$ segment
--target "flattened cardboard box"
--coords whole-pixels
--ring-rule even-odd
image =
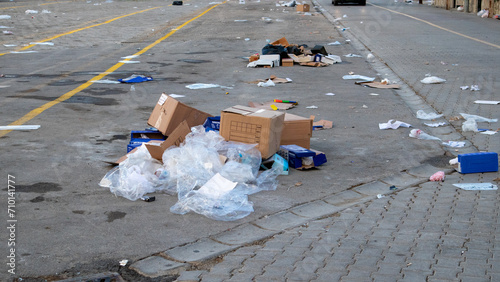
[[[257,147],[261,153],[263,159],[269,158],[279,150],[281,135],[283,129],[285,116],[283,112],[260,109],[238,105],[226,109],[222,111],[221,116],[220,135],[228,141],[240,142],[250,144],[258,144]]]
[[[307,149],[311,148],[310,147],[310,138],[312,137],[313,123],[313,119],[287,113],[285,113],[284,122],[284,126],[281,137],[280,145],[297,145]]]
[[[162,133],[167,136],[184,120],[187,122],[188,127],[191,127],[203,124],[208,117],[211,117],[211,115],[188,106],[167,95],[162,93],[148,120],[148,125],[155,127]]]

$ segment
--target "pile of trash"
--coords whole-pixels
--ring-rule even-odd
[[[266,190],[275,190],[278,184],[276,177],[284,171],[280,165],[275,165],[270,169],[259,173],[261,162],[261,154],[255,145],[227,141],[214,131],[206,131],[203,126],[191,127],[191,132],[185,137],[185,141],[179,146],[173,146],[165,150],[162,157],[162,162],[153,158],[144,144],[126,159],[106,174],[98,185],[109,189],[113,193],[133,201],[143,198],[145,194],[162,191],[171,194],[177,194],[178,202],[170,209],[172,213],[183,214],[193,211],[212,219],[228,221],[242,218],[253,212],[253,204],[247,200],[249,195]]]
[[[303,66],[318,67],[322,67],[343,62],[339,56],[328,54],[324,46],[320,45],[317,45],[312,48],[310,48],[306,45],[289,44],[285,37],[283,37],[264,46],[262,50],[262,54],[253,54],[249,59],[249,63],[246,67],[280,67],[278,66],[290,67],[296,64]]]

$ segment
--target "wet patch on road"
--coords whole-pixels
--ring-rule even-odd
[[[82,210],[73,210],[72,212],[76,214],[83,214],[86,212]]]
[[[62,188],[59,184],[55,183],[45,182],[41,182],[30,185],[16,185],[16,192],[37,193],[44,193],[54,191],[60,191],[63,189]],[[7,188],[5,188],[4,191],[7,191]]]
[[[211,62],[213,61],[207,60],[191,59],[180,59],[177,61],[181,62],[192,63],[192,64],[207,63]]]
[[[31,202],[34,203],[36,203],[45,201],[45,198],[42,196],[38,196],[33,199],[29,201]]]
[[[111,211],[109,212],[105,212],[105,213],[108,217],[107,222],[113,222],[114,220],[121,219],[125,217],[126,213],[118,211]]]
[[[87,82],[88,81],[78,81],[70,79],[63,79],[61,80],[49,83],[48,85],[51,86],[61,86],[78,85],[83,84]]]
[[[100,87],[98,88],[87,88],[81,91],[81,92],[96,96],[103,95],[107,95],[124,94],[130,92],[127,90],[120,89],[116,88],[114,89],[110,88],[106,88]]]
[[[71,103],[92,104],[102,106],[118,105],[119,104],[116,99],[110,98],[93,97],[81,96],[74,96],[62,102],[63,103]],[[29,96],[24,96],[21,98],[30,99],[35,99],[39,100],[52,101],[58,98],[59,97],[53,97],[35,96],[31,95]],[[18,98],[20,97],[14,96],[7,96],[10,98]]]

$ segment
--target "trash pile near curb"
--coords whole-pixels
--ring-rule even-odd
[[[314,123],[314,116],[307,118],[279,111],[291,108],[299,103],[295,101],[276,100],[263,104],[250,101],[250,106],[238,105],[222,110],[220,116],[214,116],[183,104],[172,97],[162,93],[148,120],[148,124],[154,128],[131,131],[131,138],[127,148],[127,154],[116,161],[108,163],[117,165],[102,178],[99,185],[109,189],[113,194],[135,201],[139,199],[152,202],[154,197],[147,197],[146,193],[165,192],[171,195],[177,194],[178,202],[170,208],[171,212],[178,214],[185,214],[192,211],[212,219],[227,221],[240,219],[253,212],[253,205],[248,199],[248,195],[263,191],[275,190],[278,184],[277,175],[288,175],[290,167],[299,170],[311,169],[326,163],[326,154],[309,148],[313,129],[324,129],[333,127],[332,122],[323,120]]]

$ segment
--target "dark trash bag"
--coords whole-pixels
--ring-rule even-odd
[[[286,58],[288,58],[287,52],[286,48],[281,45],[275,45],[267,44],[262,50],[262,55],[271,55],[276,54],[280,55],[280,62],[281,64],[281,59]]]

